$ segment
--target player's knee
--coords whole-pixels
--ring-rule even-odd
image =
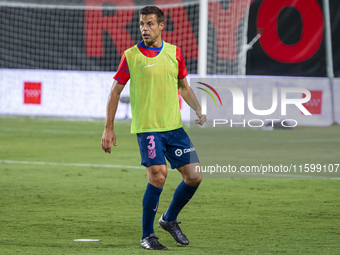
[[[163,187],[165,183],[166,177],[167,177],[166,172],[160,171],[154,171],[150,174],[149,178],[151,182],[155,183],[157,187]]]
[[[152,166],[147,168],[148,178],[149,178],[149,182],[159,188],[162,188],[165,182],[165,180],[167,176],[167,168],[163,166],[159,167],[160,166]]]
[[[202,183],[202,178],[190,178],[186,180],[185,183],[190,186],[196,186],[200,185],[201,181]]]
[[[197,186],[201,184],[202,180],[202,178],[196,178],[194,182],[195,184],[195,186]]]
[[[158,183],[163,184],[164,185],[166,178],[166,176],[162,175],[158,175],[156,179]]]

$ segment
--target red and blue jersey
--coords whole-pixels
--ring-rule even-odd
[[[113,78],[119,82],[125,85],[129,80],[130,78],[130,74],[128,65],[125,54],[123,54],[117,72]],[[176,46],[176,57],[178,64],[178,78],[181,79],[187,76],[188,74],[184,58],[184,56],[181,49],[180,48]],[[148,47],[143,44],[142,40],[138,45],[138,49],[139,49],[141,53],[150,58],[156,57],[160,52],[163,48],[163,40],[162,42],[162,46],[158,48],[154,48]]]

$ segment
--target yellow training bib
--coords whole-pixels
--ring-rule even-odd
[[[179,106],[178,93],[178,64],[176,58],[176,46],[163,41],[163,47],[161,51],[156,57],[150,58],[143,55],[136,45],[124,52],[127,60],[130,74],[130,98],[132,114],[131,133],[156,132],[169,131],[182,127],[181,115]]]

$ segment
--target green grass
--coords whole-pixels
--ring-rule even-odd
[[[340,178],[339,156],[340,134],[340,128],[337,124],[329,127],[299,127],[289,130],[284,130],[264,131],[260,129],[241,128],[203,128],[195,127],[190,129],[191,138],[200,157],[201,165],[226,165],[236,166],[236,170],[243,166],[254,166],[267,165],[276,166],[286,166],[291,168],[291,172],[282,173],[288,175],[297,175],[305,177],[327,177]],[[312,164],[321,166],[320,172],[314,171],[313,173],[304,171],[305,164]],[[214,173],[212,177],[230,177],[231,174],[226,173],[218,174]],[[328,170],[330,164],[334,165],[332,174]],[[239,173],[232,176],[241,177]],[[273,173],[276,177],[281,173]],[[256,176],[265,177],[261,173]],[[254,177],[254,175],[248,175],[248,177]],[[293,171],[295,165],[296,172]],[[337,166],[337,172],[334,170]],[[208,174],[205,176],[212,176]]]
[[[44,118],[33,119],[24,117],[4,118],[0,119],[0,160],[19,161],[15,163],[0,163],[0,254],[159,254],[160,252],[140,250],[142,199],[147,181],[146,173],[144,169],[99,167],[92,164],[109,165],[140,166],[140,159],[136,136],[129,134],[129,123],[121,122],[116,125],[117,145],[110,156],[101,150],[100,142],[104,121],[66,121],[62,119],[51,120]],[[192,201],[184,209],[177,220],[182,221],[181,227],[191,242],[187,247],[176,246],[170,235],[161,231],[155,226],[156,234],[172,254],[340,254],[340,188],[338,179],[271,178],[266,179],[240,178],[205,178]],[[258,130],[230,129],[229,132],[234,149],[225,149],[235,157],[240,157],[233,163],[238,164],[238,159],[249,165],[273,155],[272,164],[280,164],[282,160],[274,149],[280,144],[279,153],[283,152],[285,162],[289,163],[290,155],[302,162],[308,162],[318,156],[321,162],[339,163],[338,142],[308,143],[307,150],[300,150],[305,145],[299,143],[289,152],[284,142],[302,134],[306,137],[328,137],[339,138],[339,125],[325,128],[299,128],[285,132],[279,131],[265,132]],[[167,209],[177,184],[182,180],[176,171],[170,171],[161,197],[156,219]],[[268,138],[265,157],[248,147],[254,141]],[[79,238],[99,238],[101,242],[86,243],[72,241]],[[23,161],[61,163],[56,165],[18,164]],[[64,165],[65,163],[91,164],[87,166]],[[247,158],[241,151],[250,154]]]

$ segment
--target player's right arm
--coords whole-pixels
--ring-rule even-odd
[[[128,65],[125,55],[123,53],[117,72],[114,77],[114,82],[111,89],[108,100],[107,105],[106,117],[106,121],[104,130],[101,141],[102,149],[107,153],[111,153],[111,145],[116,146],[116,137],[114,131],[114,120],[117,109],[120,96],[122,90],[123,90],[124,86],[130,78],[130,75]]]
[[[111,91],[108,98],[106,116],[106,121],[104,131],[103,133],[101,142],[102,148],[105,152],[110,154],[111,152],[111,147],[112,143],[115,147],[116,145],[116,137],[114,131],[114,120],[117,109],[120,96],[121,93],[125,85],[115,80],[112,86]]]

